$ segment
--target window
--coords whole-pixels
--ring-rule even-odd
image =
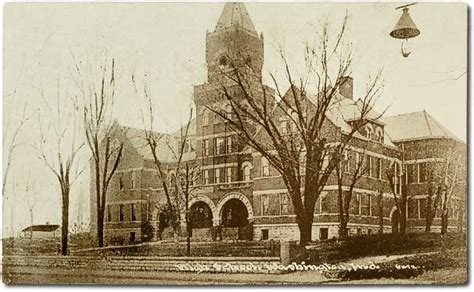
[[[133,170],[131,173],[131,182],[130,180],[131,189],[135,189],[136,188],[135,179],[135,173]]]
[[[291,124],[291,130],[292,132],[296,132],[298,129],[298,127],[297,123],[299,122],[299,118],[298,114],[294,111],[292,111],[291,114],[292,119]]]
[[[188,141],[184,141],[184,145],[182,145],[183,149],[183,152],[186,153],[190,152],[190,146]],[[182,141],[181,144],[183,143]]]
[[[360,194],[360,206],[359,204],[360,211],[360,215],[369,215],[370,205],[370,198],[368,194]]]
[[[190,152],[194,152],[195,150],[195,140],[189,140],[190,150]]]
[[[121,175],[119,178],[119,189],[122,190],[124,189],[124,185],[123,178]]]
[[[305,175],[306,171],[306,153],[302,152],[304,153],[300,153],[299,162],[299,167],[300,175]]]
[[[289,131],[287,130],[289,130],[288,127],[289,124],[287,120],[283,121],[281,123],[281,133],[284,135],[288,134]]]
[[[371,177],[376,178],[380,178],[381,173],[380,172],[381,168],[380,163],[381,163],[381,159],[377,157],[370,157],[370,161],[371,171],[370,173]]]
[[[376,129],[375,136],[375,140],[379,142],[383,142],[383,132],[382,128],[378,127]]]
[[[409,184],[414,183],[418,183],[418,177],[417,164],[408,164],[407,167],[407,183]]]
[[[413,199],[409,199],[408,204],[408,218],[418,219],[418,200]]]
[[[281,215],[285,215],[289,214],[289,199],[288,194],[284,193],[285,194],[281,194],[281,201],[280,199],[281,205]]]
[[[267,229],[262,229],[261,232],[262,230],[262,235],[261,239],[264,240],[268,240],[269,238],[269,230]]]
[[[209,140],[203,140],[203,152],[205,156],[209,156],[210,152],[209,145]]]
[[[245,181],[250,181],[251,179],[251,170],[249,165],[247,165],[243,168],[244,180]]]
[[[234,119],[233,114],[233,109],[231,104],[227,104],[225,108],[225,114],[227,118],[228,119],[232,121]]]
[[[230,167],[227,168],[226,177],[226,181],[228,182],[232,182],[232,168]]]
[[[267,215],[269,214],[269,210],[270,200],[269,195],[262,195],[262,215]]]
[[[400,174],[401,176],[401,165],[399,163],[395,162],[394,161],[395,175],[394,179],[395,193],[397,194],[399,193],[401,181]]]
[[[428,163],[424,162],[418,164],[419,169],[419,182],[421,183],[426,182],[430,182],[432,179],[429,174],[428,165]]]
[[[320,207],[321,213],[328,213],[329,211],[329,200],[327,194],[320,196]]]
[[[320,228],[320,240],[327,240],[328,238],[328,228]]]
[[[210,112],[208,110],[204,110],[203,113],[203,125],[209,125],[210,123]]]
[[[370,165],[370,156],[369,156],[366,154],[361,154],[360,157],[361,161],[358,163],[362,163],[360,171],[363,174],[367,176],[370,176],[370,170],[371,172]]]
[[[343,172],[349,173],[351,168],[350,154],[348,150],[344,150],[343,157],[342,166]]]
[[[226,148],[227,153],[231,153],[232,151],[233,144],[232,137],[233,136],[228,136],[227,139],[227,150]]]
[[[131,221],[136,221],[135,206],[135,204],[131,204],[130,207]]]
[[[262,156],[261,160],[262,176],[265,177],[270,175],[270,171],[269,162],[267,158],[263,157]]]
[[[219,168],[216,168],[215,171],[215,183],[220,183],[221,181],[221,172]]]
[[[225,152],[225,139],[224,137],[220,137],[215,139],[215,154],[217,155],[224,154]]]
[[[219,66],[224,67],[228,65],[228,60],[226,56],[220,56],[219,59]]]
[[[209,184],[209,170],[203,170],[203,183],[205,184]]]
[[[427,208],[427,199],[419,199],[419,208],[420,218],[426,218],[427,212],[426,214]]]
[[[124,211],[123,208],[124,210],[123,206],[124,207],[121,203],[119,206],[119,220],[120,222],[124,221]]]
[[[368,124],[365,126],[366,136],[368,139],[372,139],[373,137],[373,128],[371,124]]]
[[[108,204],[106,208],[107,210],[107,221],[110,222],[112,221],[111,208],[110,204],[109,206]]]
[[[323,162],[321,168],[322,171],[325,171],[329,164],[329,156],[327,155],[325,155],[324,159],[323,157]]]

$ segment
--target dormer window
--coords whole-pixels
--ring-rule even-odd
[[[373,139],[374,132],[373,128],[371,124],[368,124],[365,126],[366,136],[368,139]]]
[[[375,140],[379,142],[383,142],[383,132],[382,128],[378,127],[375,132]]]
[[[228,64],[228,59],[227,57],[223,55],[224,56],[220,56],[218,62],[219,62],[219,66],[222,67],[226,67]]]

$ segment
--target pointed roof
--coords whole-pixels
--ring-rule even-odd
[[[251,19],[249,14],[243,2],[226,2],[221,15],[218,21],[215,29],[216,31],[225,29],[230,27],[239,26],[252,33],[257,34],[257,33]]]
[[[393,141],[398,142],[413,140],[435,138],[447,138],[462,142],[462,141],[453,134],[427,112],[424,109],[423,111],[401,114],[382,118],[386,124],[385,128]]]
[[[124,126],[117,124],[118,129],[123,135],[122,139],[127,140],[140,156],[147,160],[153,160],[154,158],[145,138],[146,137],[145,130]],[[153,132],[155,135],[161,137],[158,142],[157,147],[157,152],[158,158],[161,162],[168,163],[176,162],[177,158],[176,156],[179,151],[178,148],[177,139],[179,136],[179,130],[173,134]],[[184,162],[195,158],[195,152],[188,152],[183,155]],[[195,125],[193,120],[188,133],[191,136],[195,135]]]

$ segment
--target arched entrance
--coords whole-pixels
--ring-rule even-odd
[[[222,210],[221,217],[222,227],[244,227],[248,225],[248,219],[249,215],[247,209],[247,208],[243,202],[235,198],[229,200],[223,205]]]
[[[202,201],[198,201],[190,206],[190,224],[193,229],[198,228],[211,228],[213,224],[213,216],[212,211],[208,204]]]

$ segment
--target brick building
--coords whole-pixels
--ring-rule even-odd
[[[229,67],[229,59],[237,57],[251,65],[252,82],[260,86],[264,55],[264,37],[258,34],[243,3],[226,3],[214,31],[206,34],[207,82],[194,88],[194,100],[196,108],[196,118],[191,125],[190,141],[186,148],[184,160],[198,167],[201,175],[193,183],[197,188],[193,192],[189,205],[191,209],[194,240],[207,240],[221,238],[260,240],[273,239],[299,239],[299,234],[291,201],[280,175],[260,154],[247,147],[229,125],[209,110],[208,106],[225,107],[226,103],[221,91],[223,83],[232,91],[234,85],[222,75]],[[409,217],[408,230],[424,229],[424,207],[429,187],[435,187],[435,179],[425,175],[431,167],[441,163],[447,150],[456,147],[463,149],[465,157],[465,145],[426,112],[419,112],[370,120],[366,127],[356,135],[347,153],[346,173],[350,173],[356,162],[364,155],[368,171],[357,184],[351,206],[351,214],[348,226],[350,234],[370,234],[378,231],[381,211],[384,232],[390,232],[397,220],[394,197],[383,170],[390,166],[396,168],[395,189],[396,195],[407,192],[409,199],[407,210]],[[105,231],[106,242],[110,244],[128,243],[149,240],[155,240],[164,235],[158,233],[162,208],[165,204],[165,198],[154,167],[151,153],[145,143],[143,131],[116,125],[117,137],[124,142],[123,160],[113,180],[107,201]],[[324,239],[336,237],[338,228],[337,186],[336,177],[330,177],[316,205],[312,239]],[[328,142],[337,142],[343,134],[351,129],[351,120],[358,111],[358,102],[352,95],[352,78],[347,76],[337,95],[341,106],[327,115]],[[449,228],[453,229],[463,225],[465,220],[465,170],[462,166],[462,182],[455,188],[449,208],[450,214]],[[175,160],[171,149],[179,144],[180,137],[178,133],[164,134],[160,147],[159,156],[171,179]],[[285,114],[276,112],[274,117],[279,120],[283,131],[291,131],[291,123],[285,119]],[[95,199],[92,179],[91,188],[91,220],[95,222]],[[433,229],[439,228],[439,218],[434,218]],[[271,94],[273,90],[268,87],[266,91]]]

